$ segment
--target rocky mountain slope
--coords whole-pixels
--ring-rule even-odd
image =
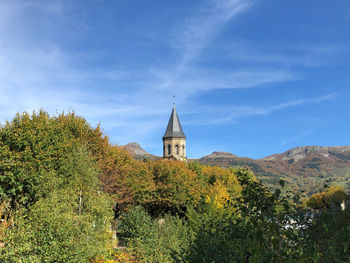
[[[149,159],[154,160],[160,158],[159,156],[156,156],[149,153],[142,148],[138,143],[134,142],[130,143],[126,144],[128,145],[120,146],[129,152],[135,159],[140,160]]]
[[[255,159],[244,157],[239,157],[233,154],[225,152],[214,152],[197,160],[199,162],[204,164],[221,166],[222,167],[242,166],[249,167],[262,182],[271,187],[276,186],[281,179],[287,182],[288,189],[300,191],[304,191],[309,194],[316,192],[326,184],[335,183],[350,188],[350,146],[329,147],[311,146],[301,146],[289,150],[280,154],[276,154],[260,159]],[[140,160],[147,159],[156,159],[161,157],[152,155],[147,152],[137,143],[129,143],[123,147],[131,153],[135,158]]]
[[[277,184],[280,179],[285,180],[288,184],[290,189],[295,189],[304,190],[308,193],[312,193],[323,187],[324,184],[335,183],[340,184],[348,188],[350,187],[350,146],[331,147],[309,146],[301,146],[287,151],[281,154],[275,154],[258,160],[247,158],[237,157],[233,155],[229,158],[227,153],[221,153],[215,152],[198,160],[201,163],[212,165],[216,165],[224,167],[237,166],[246,166],[252,169],[258,178],[262,180],[265,184],[272,186]]]

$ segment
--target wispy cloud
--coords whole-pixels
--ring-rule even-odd
[[[314,128],[315,129],[311,129],[304,132],[295,136],[288,138],[284,140],[280,143],[280,146],[284,146],[289,144],[295,141],[297,141],[312,134],[316,129]]]
[[[76,66],[79,54],[73,54],[63,48],[61,42],[55,42],[50,39],[31,37],[32,33],[36,33],[36,24],[46,23],[45,19],[49,16],[54,17],[59,23],[67,23],[64,7],[59,0],[54,3],[39,1],[24,1],[15,0],[0,3],[0,101],[1,121],[12,117],[17,112],[37,110],[43,108],[52,113],[59,111],[71,109],[78,112],[94,123],[111,115],[120,115],[137,111],[145,112],[131,105],[117,105],[125,98],[125,94],[118,94],[119,97],[107,96],[99,91],[103,87],[94,88],[95,83],[109,81],[120,81],[130,78],[130,72],[122,70],[101,70],[81,68]],[[74,32],[74,22],[70,21],[66,30]],[[50,30],[56,30],[59,35],[61,29],[55,27]],[[37,13],[41,14],[34,19],[33,15]],[[26,24],[33,24],[31,27]],[[22,34],[23,30],[27,34]]]
[[[205,8],[201,8],[198,14],[187,20],[173,32],[172,43],[174,47],[178,49],[179,55],[178,62],[165,72],[157,71],[157,75],[160,76],[163,81],[158,88],[162,89],[172,89],[180,84],[178,80],[182,77],[184,73],[190,70],[189,67],[202,50],[225,26],[229,22],[252,5],[254,1],[248,0],[239,0],[217,1],[211,0]]]
[[[199,53],[204,46],[213,39],[225,26],[229,22],[253,4],[252,0],[229,0],[227,1],[210,1],[207,7],[200,9],[200,12],[192,18],[186,21],[186,24],[181,26],[181,31],[178,35],[179,48],[182,49],[183,55],[183,60],[190,59]]]
[[[289,43],[273,43],[266,47],[265,45],[260,45],[250,46],[250,43],[238,39],[235,43],[226,44],[221,47],[222,51],[228,54],[228,59],[233,60],[250,62],[254,62],[262,64],[274,64],[288,67],[293,66],[299,66],[315,68],[320,67],[326,64],[329,64],[331,59],[347,49],[344,46],[327,43],[310,44],[300,43],[292,45]]]
[[[266,116],[278,111],[285,110],[289,108],[328,101],[334,101],[340,95],[336,93],[332,93],[323,96],[311,98],[306,98],[295,100],[293,100],[278,104],[270,106],[262,107],[252,107],[248,106],[240,107],[218,107],[212,108],[208,107],[199,109],[207,117],[205,120],[196,117],[197,121],[192,121],[187,124],[190,125],[219,125],[233,123],[237,122],[239,119],[254,116]]]
[[[269,114],[274,111],[279,110],[286,109],[284,108],[294,107],[300,105],[308,104],[317,103],[325,101],[333,101],[340,95],[336,93],[332,93],[323,96],[312,98],[308,98],[304,99],[294,100],[284,103],[267,108],[264,112],[266,112],[263,114]]]
[[[273,53],[268,53],[261,51],[252,50],[248,50],[243,47],[239,47],[233,51],[231,51],[230,55],[230,59],[233,59],[241,61],[251,61],[259,63],[273,63],[282,65],[289,66],[299,65],[307,67],[318,67],[323,64],[323,60],[320,56],[320,54],[311,54],[309,53],[305,55],[291,56],[281,55],[283,54],[275,52]]]
[[[193,95],[197,95],[199,92],[221,89],[230,89],[258,87],[267,84],[296,80],[301,77],[287,69],[266,66],[262,67],[229,67],[222,71],[214,68],[198,66],[197,61],[205,50],[207,46],[211,44],[223,29],[254,5],[255,1],[249,0],[231,0],[229,1],[211,1],[204,7],[200,8],[192,18],[186,20],[178,25],[174,31],[171,37],[173,45],[178,52],[178,61],[169,66],[158,68],[157,67],[150,69],[150,73],[159,81],[155,87],[159,93],[169,97],[174,94],[179,95],[181,102],[190,101]]]
[[[289,145],[291,147],[295,147],[295,146],[294,142],[298,142],[314,133],[314,132],[318,131],[323,128],[329,124],[329,121],[324,119],[308,119],[307,124],[299,126],[298,128],[299,132],[295,132],[295,134],[282,140],[279,145],[280,146],[285,146]],[[309,124],[312,123],[312,125]]]
[[[71,109],[87,118],[91,123],[95,124],[101,121],[105,129],[114,131],[112,136],[116,142],[125,143],[131,140],[137,140],[141,143],[146,143],[147,138],[163,127],[167,120],[172,94],[177,95],[177,100],[185,112],[194,110],[194,115],[204,111],[200,108],[191,107],[195,104],[194,97],[206,91],[258,87],[273,83],[295,80],[300,76],[287,68],[242,66],[220,70],[198,63],[206,48],[213,43],[223,30],[247,11],[256,3],[252,0],[218,0],[202,1],[191,17],[182,17],[174,24],[166,38],[172,44],[166,47],[174,54],[171,63],[165,63],[161,55],[156,54],[157,58],[143,68],[138,65],[117,62],[104,68],[103,62],[86,66],[81,60],[94,61],[102,48],[110,56],[131,56],[132,51],[127,54],[120,54],[112,48],[114,53],[110,54],[107,46],[96,44],[93,50],[82,50],[71,44],[84,33],[92,34],[78,41],[82,48],[88,40],[97,41],[88,25],[81,18],[87,16],[83,10],[69,10],[65,1],[7,0],[0,2],[0,102],[1,122],[13,116],[17,112],[37,110],[43,108],[53,113]],[[267,115],[276,111],[309,103],[315,103],[332,99],[330,96],[321,98],[295,100],[268,107],[215,107],[202,123],[220,124],[233,122],[244,117],[256,115]],[[241,52],[242,59],[250,59],[244,50]],[[284,61],[283,57],[276,56],[271,60]],[[235,112],[226,116],[225,112]],[[261,60],[268,59],[262,56]],[[153,54],[148,57],[153,59]]]

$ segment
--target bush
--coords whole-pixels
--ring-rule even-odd
[[[173,262],[175,258],[180,259],[183,257],[182,252],[188,244],[189,238],[189,233],[188,228],[182,219],[169,215],[159,218],[152,219],[150,215],[141,207],[134,207],[120,217],[119,226],[119,237],[122,242],[127,245],[130,252],[141,262],[158,262],[160,263]]]

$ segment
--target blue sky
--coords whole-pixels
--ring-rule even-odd
[[[346,0],[310,0],[306,1],[286,0],[206,0],[194,1],[170,0],[154,1],[110,0],[78,1],[0,0],[0,121],[4,123],[18,112],[38,110],[42,108],[53,114],[71,110],[84,117],[94,126],[99,123],[114,144],[122,145],[134,141],[138,142],[149,152],[160,155],[162,150],[162,139],[171,111],[174,94],[176,97],[176,106],[187,140],[189,158],[196,158],[216,151],[226,151],[241,156],[259,158],[302,145],[349,145],[350,107],[350,2]]]

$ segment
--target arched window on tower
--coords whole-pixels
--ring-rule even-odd
[[[184,156],[185,154],[185,145],[182,145],[182,152]]]
[[[167,147],[168,147],[168,155],[171,155],[171,145],[169,143]]]
[[[177,155],[181,154],[179,152],[179,145],[175,145],[175,149],[176,155]]]

